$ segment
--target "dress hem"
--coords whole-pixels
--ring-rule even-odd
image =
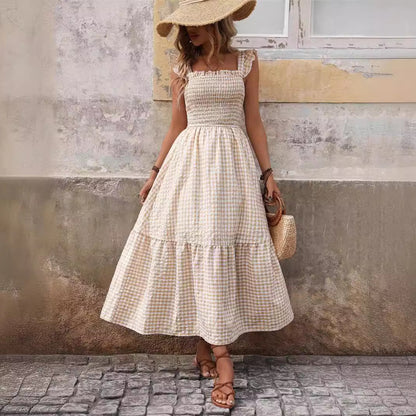
[[[100,318],[108,322],[122,326],[132,330],[140,334],[145,335],[156,335],[185,336],[199,336],[209,343],[216,345],[225,345],[230,344],[237,340],[242,334],[250,332],[261,332],[276,331],[281,329],[286,326],[294,320],[294,315],[293,310],[287,317],[287,319],[281,323],[267,328],[259,326],[253,326],[247,327],[232,337],[228,339],[222,340],[215,339],[215,340],[195,332],[191,331],[179,333],[165,330],[162,330],[158,332],[144,331],[138,328],[134,325],[122,320],[118,320],[104,315],[100,315]]]

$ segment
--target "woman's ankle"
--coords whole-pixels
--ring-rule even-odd
[[[210,344],[211,349],[216,357],[219,356],[221,356],[228,353],[229,355],[229,353],[228,349],[226,345],[216,345]]]

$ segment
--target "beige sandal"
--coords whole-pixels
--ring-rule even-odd
[[[226,408],[231,409],[235,404],[235,400],[233,400],[231,404],[223,403],[217,401],[214,397],[213,393],[217,390],[226,385],[229,385],[232,389],[232,391],[228,393],[222,392],[227,395],[225,401],[228,402],[228,398],[231,394],[235,397],[235,391],[233,387],[234,376],[232,380],[222,383],[216,382],[219,378],[219,374],[216,378],[215,376],[213,391],[212,389],[211,396],[212,402],[216,405],[222,408]],[[225,353],[215,358],[218,360],[219,358],[230,357],[230,355],[228,351],[225,352]],[[212,347],[213,348],[216,346]]]

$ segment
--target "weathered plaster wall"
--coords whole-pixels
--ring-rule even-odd
[[[146,177],[157,155],[170,119],[170,101],[153,101],[153,5],[151,1],[55,0],[4,0],[1,5],[0,43],[3,57],[0,61],[0,134],[0,175],[7,176],[123,176]],[[309,179],[416,180],[416,150],[414,138],[416,131],[416,103],[357,104],[353,103],[261,103],[261,113],[269,140],[273,166],[278,178]],[[303,73],[304,85],[308,85],[308,73]],[[331,81],[328,77],[326,89],[331,89]],[[295,86],[287,82],[287,89],[292,90]],[[414,84],[413,78],[409,77],[409,84]]]
[[[0,269],[0,352],[99,352],[192,350],[195,345],[188,340],[142,336],[99,320],[98,315],[121,249],[139,211],[136,195],[156,158],[170,119],[170,102],[152,100],[153,42],[153,3],[148,0],[3,0],[0,5],[0,174]],[[266,334],[268,353],[415,353],[414,325],[408,316],[414,316],[415,278],[415,157],[416,103],[379,104],[261,103],[261,112],[268,137],[272,162],[289,210],[295,215],[299,231],[299,247],[296,256],[283,264],[294,306],[296,321],[282,332]],[[252,351],[257,334],[246,334],[239,345],[244,352]],[[10,176],[28,176],[22,180]]]
[[[0,175],[45,175],[51,172],[50,163],[54,157],[51,146],[56,144],[57,137],[56,130],[55,107],[57,102],[56,91],[56,68],[58,63],[55,45],[55,37],[54,0],[1,0],[0,5]]]

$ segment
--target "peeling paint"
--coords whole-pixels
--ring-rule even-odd
[[[349,59],[324,59],[320,60],[300,59],[280,59],[276,61],[260,60],[260,85],[259,98],[261,102],[324,102],[329,103],[352,102],[357,103],[364,102],[368,103],[401,102],[416,102],[416,82],[409,82],[416,71],[416,60],[408,59],[371,59],[358,61]]]
[[[340,69],[345,71],[349,73],[358,73],[362,75],[367,78],[370,78],[376,76],[391,76],[395,75],[391,72],[390,73],[384,72],[375,72],[381,69],[380,64],[374,64],[369,60],[361,60],[365,65],[361,64],[357,64],[355,60],[343,60],[323,59],[322,63],[326,65],[333,65]]]

